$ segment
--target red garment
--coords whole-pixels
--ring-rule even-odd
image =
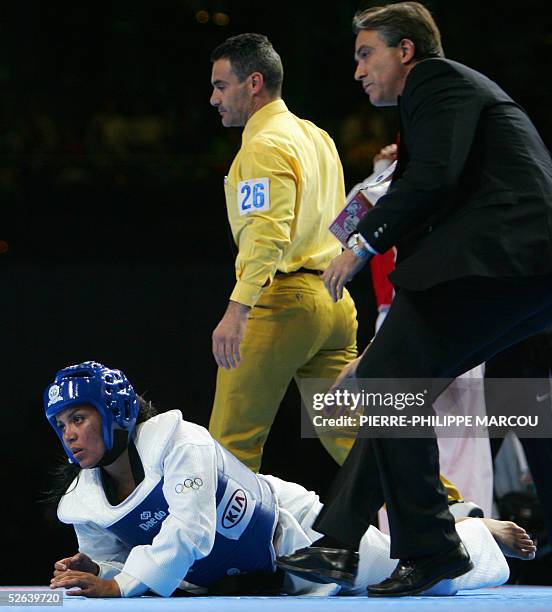
[[[378,311],[383,307],[388,307],[392,302],[394,295],[394,287],[388,279],[389,272],[392,272],[395,266],[395,260],[396,252],[393,247],[383,254],[372,257],[370,261],[372,280]]]

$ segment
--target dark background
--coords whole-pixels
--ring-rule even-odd
[[[57,524],[54,509],[38,502],[51,481],[49,473],[61,456],[58,441],[43,417],[41,393],[59,368],[91,358],[124,370],[139,393],[145,393],[162,411],[179,407],[189,419],[207,425],[213,396],[216,368],[210,350],[210,334],[224,311],[233,283],[233,261],[221,182],[240,143],[240,130],[222,128],[218,115],[210,106],[210,51],[228,36],[252,30],[267,34],[282,57],[285,69],[284,98],[292,111],[324,127],[336,141],[343,161],[348,188],[371,172],[372,154],[395,137],[394,109],[373,110],[354,78],[352,15],[362,4],[346,0],[324,7],[318,2],[270,2],[246,0],[122,0],[86,2],[21,1],[0,4],[0,252],[0,327],[2,435],[0,449],[4,548],[1,584],[46,584],[53,561],[76,551],[71,528]],[[550,65],[552,23],[544,1],[527,0],[509,13],[504,3],[436,0],[429,4],[441,28],[446,54],[489,75],[527,109],[549,147],[552,141]],[[297,390],[289,390],[265,450],[263,470],[325,492],[336,468],[316,440],[301,440]],[[371,335],[375,314],[369,275],[361,273],[350,286],[360,314],[359,344],[362,349]]]

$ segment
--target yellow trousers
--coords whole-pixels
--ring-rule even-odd
[[[291,381],[303,378],[328,379],[328,388],[343,368],[357,356],[356,337],[357,328],[356,311],[353,300],[347,292],[339,303],[333,303],[319,275],[307,273],[278,274],[251,311],[246,330],[240,349],[241,361],[238,368],[232,370],[218,369],[214,404],[209,427],[210,434],[251,469],[259,471],[264,445],[282,399]],[[323,445],[338,463],[342,463],[353,443],[353,439],[330,437],[320,438]]]
[[[209,426],[210,434],[253,471],[258,472],[261,464],[263,448],[280,404],[292,379],[327,379],[329,387],[344,367],[357,356],[356,338],[357,324],[355,304],[346,289],[342,300],[333,303],[319,275],[307,273],[278,274],[251,311],[246,330],[240,349],[241,361],[238,368],[232,370],[218,369],[214,403]],[[344,432],[344,437],[320,436],[321,443],[339,465],[343,463],[354,442],[354,432]],[[461,499],[458,489],[441,476],[450,499]]]

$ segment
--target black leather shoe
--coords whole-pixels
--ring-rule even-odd
[[[301,578],[318,583],[335,583],[341,586],[353,586],[358,568],[359,553],[349,550],[318,547],[307,547],[297,551],[291,555],[279,557],[276,562],[279,568]]]
[[[472,569],[473,564],[462,542],[458,546],[446,552],[431,556],[410,560],[401,560],[389,578],[378,584],[368,587],[368,595],[381,597],[388,596],[400,596],[417,595],[429,589],[442,580],[455,578],[466,573]]]

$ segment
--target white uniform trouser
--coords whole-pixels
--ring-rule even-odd
[[[467,549],[475,567],[469,572],[456,579],[441,581],[426,594],[451,595],[461,589],[474,589],[501,585],[509,578],[508,564],[490,532],[480,519],[468,519],[456,524],[457,532]],[[321,535],[312,529],[313,522],[323,507],[316,493],[308,491],[298,484],[287,482],[272,476],[263,476],[271,486],[277,498],[279,507],[279,519],[274,541],[277,556],[288,555],[298,549],[308,546]],[[353,589],[341,589],[336,585],[319,585],[287,575],[284,585],[286,592],[297,595],[345,595],[365,595],[367,586],[380,582],[390,575],[398,562],[390,558],[390,537],[371,525],[361,540],[359,550],[360,561],[357,580]]]
[[[471,436],[466,430],[462,436],[458,438],[438,436],[441,473],[457,487],[465,500],[478,504],[483,510],[486,517],[492,516],[493,483],[493,466],[489,438]],[[480,365],[455,379],[434,404],[435,414],[472,415],[475,422],[475,415],[483,416],[486,414],[483,387],[484,365]]]

